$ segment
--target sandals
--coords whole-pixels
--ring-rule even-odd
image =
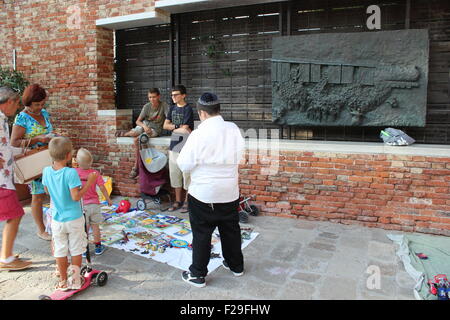
[[[181,208],[183,204],[183,203],[179,201],[175,201],[173,205],[167,210],[171,212],[172,212],[177,210]]]
[[[42,233],[42,234],[38,232],[37,235],[40,239],[48,241],[52,240],[51,234],[50,236],[47,232]]]
[[[188,204],[189,203],[185,202],[182,207],[180,211],[180,213],[185,213],[189,212],[188,205]]]
[[[60,291],[66,291],[70,290],[69,286],[68,285],[67,280],[60,280],[62,281],[58,281],[58,283],[55,289],[55,290]]]

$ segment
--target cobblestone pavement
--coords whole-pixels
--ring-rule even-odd
[[[136,300],[149,299],[204,300],[227,299],[260,299],[264,300],[291,299],[313,300],[332,299],[357,300],[375,299],[404,300],[414,299],[413,293],[414,281],[405,271],[395,252],[397,247],[385,236],[390,233],[401,233],[386,230],[314,221],[264,216],[251,217],[247,226],[252,227],[261,234],[244,250],[245,272],[244,276],[237,278],[221,266],[206,277],[207,285],[204,289],[192,287],[181,280],[181,271],[171,266],[116,249],[110,248],[102,255],[93,257],[94,267],[109,272],[109,279],[106,287],[92,287],[72,298],[86,300],[92,299],[111,300],[119,299]],[[39,295],[51,293],[56,281],[54,277],[55,264],[50,252],[49,242],[39,239],[36,235],[36,229],[28,206],[16,241],[15,252],[33,261],[35,267],[26,271],[10,272],[0,272],[0,299],[37,299]],[[373,288],[373,270],[380,270],[380,286]],[[186,218],[188,214],[182,214],[175,212],[174,215]]]

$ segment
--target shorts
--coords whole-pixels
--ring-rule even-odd
[[[156,131],[155,129],[151,128],[150,124],[150,121],[146,120],[143,120],[144,124],[152,130],[152,135],[150,136],[151,138],[156,137],[159,135]],[[136,133],[141,134],[145,132],[143,127],[140,126],[137,126],[131,130]]]
[[[77,219],[65,222],[59,222],[55,220],[52,221],[52,237],[54,248],[54,258],[60,258],[69,256],[77,256],[82,254],[86,251],[87,245],[87,236],[85,230],[85,220],[83,216]]]
[[[23,216],[24,212],[23,208],[20,203],[17,195],[16,190],[12,190],[3,188],[0,188],[0,221],[10,220],[18,218]]]
[[[104,220],[103,216],[101,213],[101,208],[100,204],[87,204],[83,206],[86,220],[88,225],[94,224],[96,225],[102,223]]]
[[[180,170],[176,161],[179,155],[179,153],[177,152],[169,151],[169,172],[171,187],[174,188],[184,188],[184,190],[188,190],[188,189],[190,182],[190,174],[188,173],[184,173]]]
[[[43,213],[45,216],[45,232],[47,232],[50,236],[52,233],[51,229],[52,219],[52,206],[48,207],[50,208],[43,208]]]

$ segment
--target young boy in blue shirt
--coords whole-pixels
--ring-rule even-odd
[[[60,279],[56,289],[63,291],[80,289],[83,284],[83,280],[80,276],[80,271],[82,260],[82,254],[86,251],[87,241],[87,236],[85,230],[85,221],[80,203],[80,200],[97,178],[97,174],[93,173],[88,176],[88,180],[83,188],[78,174],[75,169],[67,167],[67,163],[72,160],[72,142],[67,138],[62,137],[52,138],[49,144],[49,153],[53,160],[53,166],[44,168],[42,181],[46,191],[50,196],[54,205],[52,221],[52,237],[54,249],[54,255],[59,273]],[[69,253],[71,257],[71,265],[69,268],[68,259]]]

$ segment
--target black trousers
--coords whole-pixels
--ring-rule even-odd
[[[211,250],[211,236],[217,226],[219,230],[223,257],[228,264],[231,270],[235,272],[242,272],[244,268],[243,254],[241,248],[241,231],[240,231],[238,210],[239,200],[227,203],[207,204],[200,201],[188,194],[189,214],[193,237],[192,248],[192,263],[189,269],[193,277],[205,277],[208,272],[207,266],[210,260]]]

